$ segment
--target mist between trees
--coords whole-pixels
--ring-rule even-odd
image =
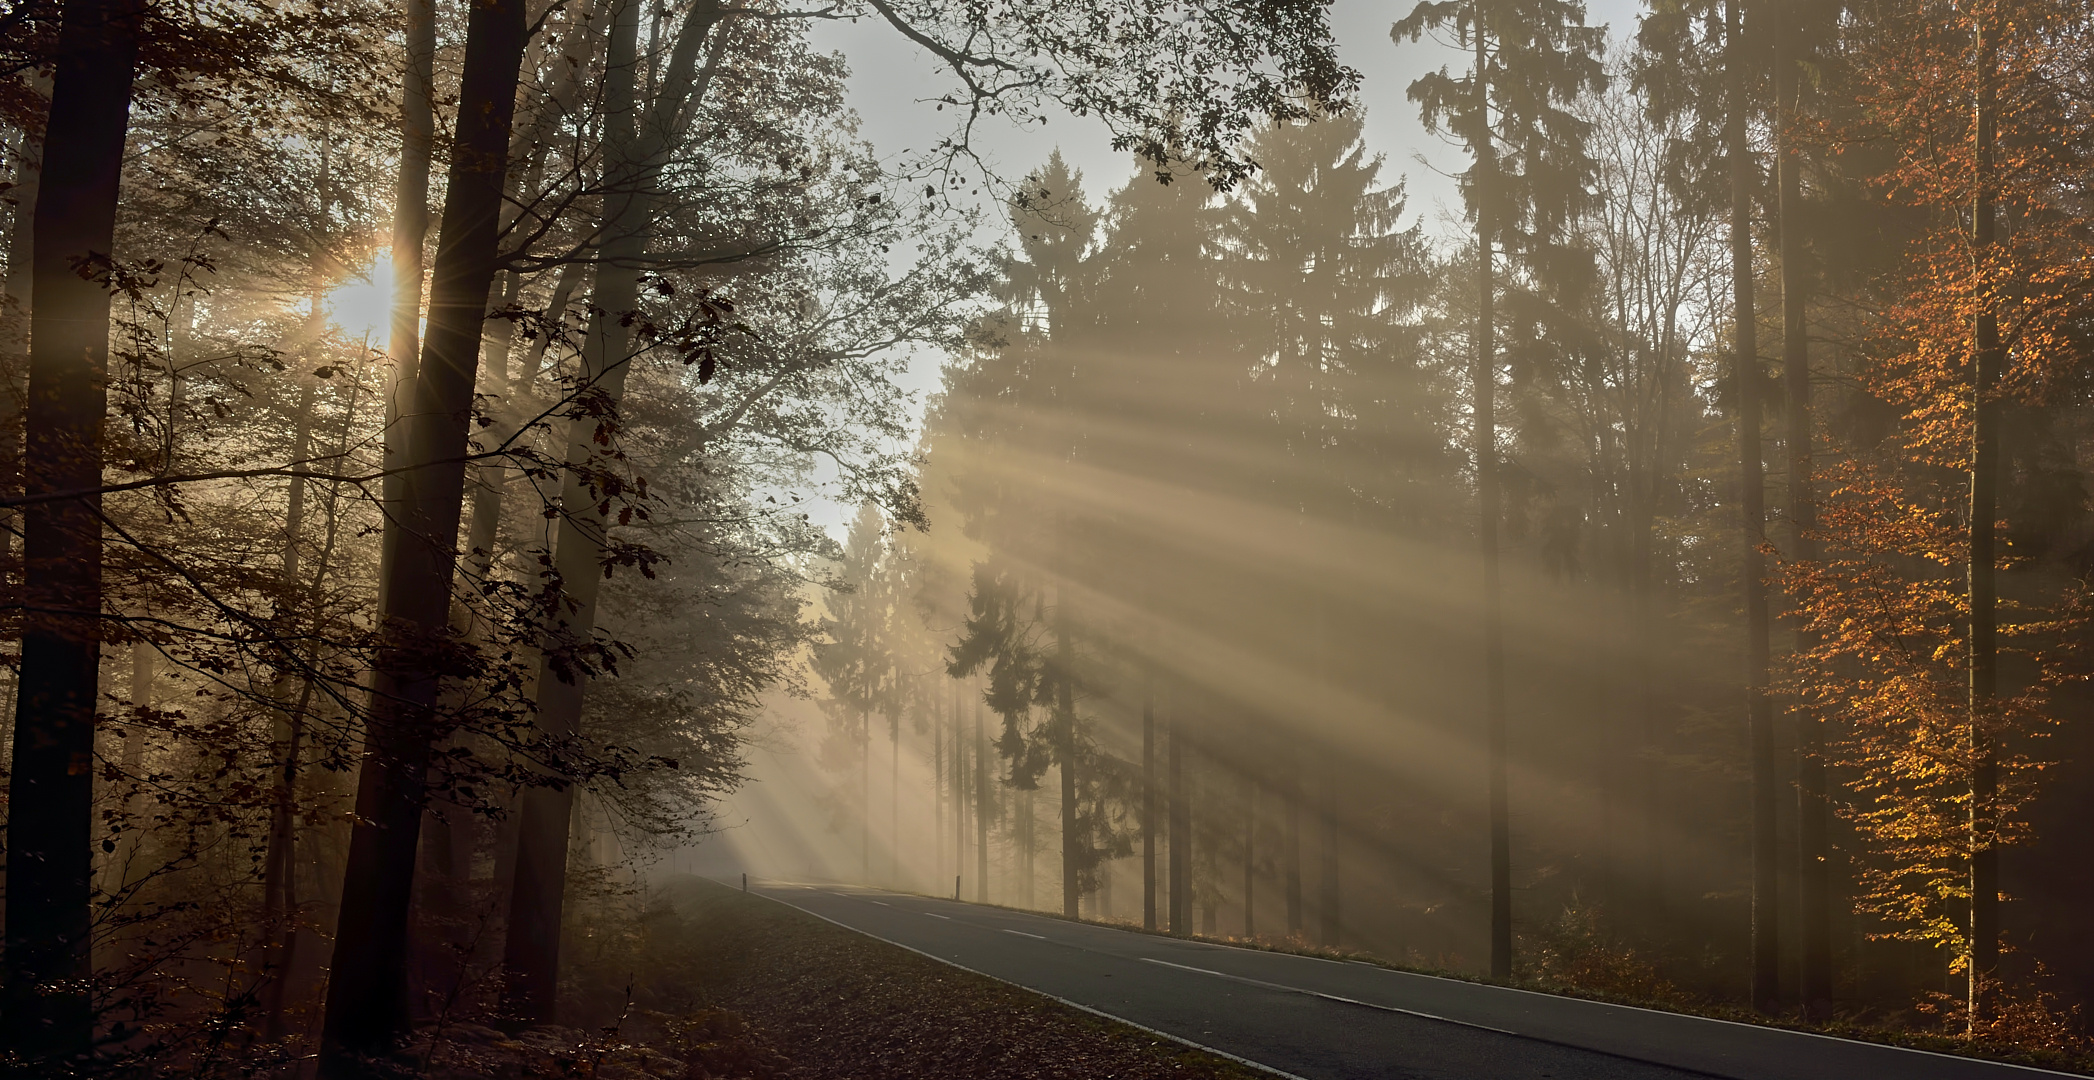
[[[618,1015],[604,944],[646,914],[652,881],[698,859],[1392,959],[1645,1001],[1932,1033],[1961,1044],[2080,1054],[2094,947],[2076,914],[2085,892],[2084,652],[2088,15],[2067,3],[1666,6],[1617,56],[1564,0],[1460,0],[1392,13],[1394,63],[1431,36],[1474,58],[1411,87],[1428,126],[1464,147],[1470,234],[1426,235],[1346,103],[1354,86],[1313,3],[779,6],[594,0],[260,6],[64,0],[0,18],[9,208],[0,468],[8,761],[4,1064],[27,1075],[381,1075],[470,1068],[456,1035]],[[903,157],[855,138],[840,58],[809,46],[810,20],[873,19],[947,71],[950,137]],[[1132,177],[1080,178],[1054,156],[1019,178],[984,170],[972,133],[1057,110],[1102,117]],[[808,512],[817,491],[863,509],[841,545]],[[949,358],[928,403],[904,388],[912,352]],[[350,326],[359,288],[386,317]]]
[[[1394,34],[1466,47],[1477,60],[1412,85],[1427,121],[1467,150],[1468,239],[1409,228],[1401,177],[1363,144],[1355,115],[1260,128],[1248,148],[1261,170],[1224,194],[1138,163],[1129,177],[1080,177],[1052,155],[1007,200],[1016,237],[998,269],[999,306],[950,365],[919,444],[923,523],[867,506],[854,525],[812,664],[825,717],[806,746],[828,775],[769,767],[825,813],[782,814],[770,792],[732,845],[757,865],[1189,933],[1376,956],[1430,968],[1711,1011],[1942,1036],[1944,1042],[2081,1054],[2094,951],[2077,915],[2086,883],[2084,374],[2086,14],[2070,5],[1718,5],[1652,14],[1611,58],[1571,4],[1424,4]]]

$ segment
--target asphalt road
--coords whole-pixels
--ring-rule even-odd
[[[1691,1077],[1767,1080],[2022,1080],[2066,1074],[1399,972],[1364,964],[1234,948],[1076,923],[984,906],[858,888],[765,883],[753,890],[860,932],[1302,1080],[1672,1080]]]

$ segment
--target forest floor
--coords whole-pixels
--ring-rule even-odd
[[[506,1038],[462,1024],[427,1075],[586,1075],[608,1080],[900,1080],[1093,1080],[1252,1080],[1269,1074],[848,930],[789,906],[692,877],[671,885],[665,898],[631,920],[614,920],[568,943],[571,977],[562,989],[563,1011],[577,1027]]]

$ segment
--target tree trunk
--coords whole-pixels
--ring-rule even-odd
[[[990,808],[988,802],[987,745],[983,726],[981,702],[978,696],[973,709],[974,739],[975,849],[977,865],[977,903],[988,903],[988,841]]]
[[[1174,708],[1167,721],[1169,805],[1168,846],[1169,932],[1181,935],[1190,934],[1190,808],[1185,787],[1185,737],[1178,712]]]
[[[303,701],[295,711],[288,701],[291,682],[300,659],[293,648],[287,645],[272,690],[275,731],[274,750],[278,776],[264,863],[264,898],[263,931],[270,941],[263,974],[270,982],[266,998],[263,1038],[271,1043],[283,1039],[283,987],[288,975],[287,955],[295,933],[292,924],[296,907],[292,851],[295,843],[296,784],[303,731]],[[280,588],[287,597],[299,594],[300,553],[298,542],[303,527],[307,483],[301,478],[292,479],[288,497],[280,569]],[[312,405],[316,390],[312,377],[301,377],[290,461],[305,462],[309,453]],[[316,287],[308,329],[308,339],[315,339],[324,324],[323,300]],[[287,622],[303,621],[305,612],[293,609]]]
[[[1077,918],[1080,893],[1080,871],[1084,860],[1080,848],[1085,842],[1078,829],[1077,782],[1077,746],[1076,717],[1073,704],[1073,652],[1066,611],[1067,597],[1061,596],[1056,615],[1056,645],[1059,668],[1057,694],[1058,751],[1060,760],[1062,867],[1062,908],[1065,918]]]
[[[1752,182],[1741,0],[1729,0],[1726,6],[1728,104],[1727,133],[1731,183],[1730,242],[1734,296],[1734,369],[1741,493],[1743,555],[1741,577],[1747,618],[1746,695],[1751,772],[1752,894],[1751,921],[1751,1000],[1756,1009],[1767,1013],[1779,1005],[1778,868],[1776,809],[1778,794],[1771,700],[1767,694],[1769,659],[1769,619],[1764,583],[1764,495],[1760,432],[1761,414],[1753,249],[1751,232]]]
[[[470,9],[453,155],[435,263],[428,326],[406,422],[400,500],[383,533],[382,634],[331,972],[320,1059],[321,1075],[330,1079],[376,1074],[374,1058],[389,1053],[406,1028],[407,923],[430,750],[445,728],[434,710],[441,668],[430,661],[447,635],[463,495],[466,449],[485,303],[494,276],[510,126],[526,36],[523,0],[488,0]]]
[[[631,335],[623,320],[638,304],[637,244],[644,247],[644,236],[631,227],[636,193],[630,189],[636,137],[639,0],[621,0],[613,8],[603,90],[605,119],[603,241],[595,280],[590,331],[585,344],[582,394],[595,394],[615,409],[629,365]],[[561,602],[550,608],[557,613],[544,635],[536,691],[539,730],[554,761],[562,754],[561,745],[577,736],[588,676],[580,669],[593,635],[595,606],[602,578],[599,562],[608,525],[586,480],[600,420],[588,414],[571,420],[554,550],[554,570]],[[556,1013],[557,978],[570,822],[574,813],[574,790],[564,778],[553,776],[548,784],[526,788],[520,798],[518,845],[504,955],[504,1005],[517,1027],[551,1023]]]
[[[1285,845],[1283,855],[1285,879],[1287,931],[1290,938],[1301,936],[1304,929],[1300,822],[1301,784],[1301,769],[1300,752],[1298,748],[1290,753],[1284,811]]]
[[[1796,123],[1800,80],[1795,4],[1779,9],[1783,22],[1776,32],[1776,139],[1783,322],[1783,341],[1791,558],[1808,563],[1818,558],[1812,473],[1813,416],[1806,319],[1808,303],[1798,149],[1793,145],[1791,126]],[[1829,862],[1829,812],[1823,718],[1800,704],[1792,709],[1802,737],[1798,757],[1798,820],[1800,928],[1802,941],[1800,993],[1806,1019],[1823,1020],[1831,1016],[1833,988]],[[1801,654],[1817,647],[1816,637],[1799,627],[1794,648]]]
[[[1012,798],[1013,815],[1008,830],[1014,852],[1018,882],[1018,907],[1029,910],[1037,908],[1036,853],[1036,808],[1037,788],[1028,788]]]
[[[25,129],[17,134],[13,185],[6,194],[15,203],[8,239],[8,260],[0,306],[0,497],[20,494],[24,411],[29,360],[29,333],[33,307],[34,221],[44,133]],[[0,555],[12,553],[15,540],[17,510],[0,511]],[[40,76],[31,76],[38,94],[48,98],[48,80]]]
[[[1144,928],[1152,931],[1157,929],[1156,827],[1155,818],[1157,811],[1155,753],[1155,728],[1153,686],[1145,679],[1142,718],[1142,773],[1143,777],[1141,818],[1142,826],[1143,912]]]
[[[890,824],[889,881],[890,887],[900,887],[900,839],[898,815],[899,781],[899,714],[890,717]]]
[[[639,0],[623,0],[614,11],[603,95],[606,117],[604,226],[594,288],[592,326],[584,354],[584,393],[598,396],[615,417],[633,352],[633,331],[626,319],[639,308],[640,278],[651,225],[653,185],[670,128],[695,91],[694,54],[720,16],[717,4],[699,3],[689,12],[651,122],[643,131],[637,108]],[[553,745],[579,733],[589,676],[565,662],[563,649],[586,649],[594,633],[610,521],[586,479],[602,420],[593,414],[572,420],[553,559],[562,599],[554,625],[547,630],[536,687],[539,728]],[[505,950],[505,1004],[517,1022],[525,1025],[552,1022],[557,978],[572,787],[562,783],[525,790],[519,816],[518,851]],[[862,839],[869,840],[869,804],[861,807]],[[868,799],[870,726],[863,739]],[[866,843],[863,880],[870,883],[870,847]]]
[[[931,845],[933,849],[933,888],[942,887],[943,871],[944,867],[942,841],[944,830],[946,764],[944,751],[945,739],[944,720],[937,715],[936,697],[932,697],[931,725],[934,733],[934,770],[932,796],[933,810],[933,829],[931,835]]]
[[[86,495],[30,505],[24,511],[23,627],[8,803],[4,1022],[9,1048],[28,1062],[45,1061],[53,1073],[84,1067],[93,1050],[94,1015],[84,981],[90,973],[92,776],[102,600],[101,497]],[[113,254],[113,234],[135,70],[139,5],[133,0],[68,0],[63,9],[48,128],[67,134],[45,146],[33,223],[32,315],[23,476],[25,495],[91,490],[101,483],[111,293],[90,271]]]
[[[870,790],[871,765],[870,756],[870,711],[861,709],[860,721],[861,783],[859,795],[860,811],[861,884],[870,885],[871,881]]]
[[[1255,936],[1254,898],[1256,817],[1255,808],[1257,789],[1255,780],[1246,775],[1246,780],[1242,822],[1244,842],[1242,873],[1244,936],[1249,939]]]
[[[1335,776],[1327,776],[1324,791],[1319,802],[1319,815],[1321,827],[1320,862],[1320,909],[1319,944],[1327,948],[1336,948],[1342,942],[1342,918],[1340,884],[1341,854]]]
[[[405,0],[405,57],[401,119],[401,147],[392,235],[393,294],[390,307],[389,352],[394,369],[386,405],[384,463],[386,474],[381,483],[381,497],[390,515],[400,513],[406,493],[407,428],[402,421],[413,413],[412,397],[418,380],[424,268],[423,249],[428,227],[428,192],[435,124],[433,109],[433,68],[435,48],[434,0]],[[379,577],[379,607],[384,610],[389,567],[381,565]]]
[[[1512,973],[1512,922],[1507,762],[1508,744],[1499,537],[1501,493],[1497,454],[1494,260],[1496,151],[1487,127],[1476,145],[1477,196],[1476,201],[1479,266],[1476,350],[1472,379],[1474,417],[1473,442],[1479,506],[1479,542],[1482,560],[1484,665],[1490,847],[1491,910],[1489,928],[1492,978],[1506,980]],[[1489,116],[1490,67],[1484,27],[1477,27],[1475,80],[1479,116]],[[1327,940],[1334,931],[1329,914],[1325,916]],[[1335,833],[1326,811],[1326,840]]]
[[[1999,950],[1999,858],[1994,835],[1993,803],[1997,795],[1997,770],[1992,733],[1997,683],[1995,522],[1997,517],[1998,419],[1994,390],[2005,362],[1989,276],[1997,225],[1994,166],[1996,134],[1996,35],[1986,21],[1991,9],[1981,4],[1972,9],[1976,20],[1977,88],[1975,107],[1975,164],[1972,233],[1977,309],[1974,329],[1973,424],[1968,526],[1969,682],[1968,728],[1973,769],[1970,815],[1970,890],[1969,1025],[1974,1034],[1992,1019],[1989,983],[1995,976]]]
[[[961,698],[962,686],[956,679],[953,684],[953,706],[951,714],[952,752],[952,768],[951,793],[955,834],[955,900],[961,899],[960,881],[966,866],[967,809],[965,780],[966,774],[966,754],[963,736]]]

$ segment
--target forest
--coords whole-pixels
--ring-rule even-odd
[[[1386,37],[1341,41],[1330,0],[473,0],[18,0],[0,12],[0,767],[6,768],[0,1074],[42,1077],[599,1075],[610,1044],[715,1045],[739,1020],[677,1018],[649,981],[691,873],[861,885],[1591,998],[2071,1069],[2094,1069],[2084,1003],[2094,998],[2094,651],[2094,11],[2070,0],[1654,0],[1602,25],[1576,0],[1406,0],[1376,12]],[[933,133],[909,149],[866,137],[836,26],[863,24],[939,77]],[[1359,93],[1365,68],[1400,71],[1411,120],[1461,163],[1450,175],[1374,138]],[[1077,116],[1122,168],[1088,176],[1047,136]],[[689,1077],[815,1075],[691,1056]]]

